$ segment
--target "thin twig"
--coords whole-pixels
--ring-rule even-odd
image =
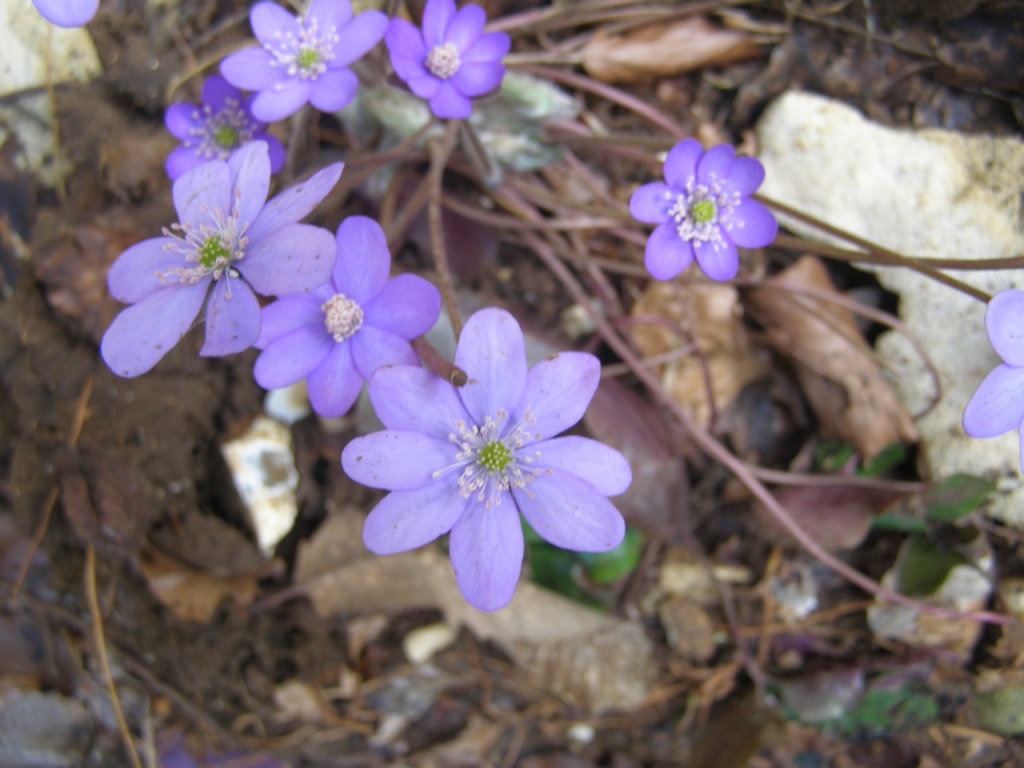
[[[450,320],[456,341],[458,341],[462,328],[462,322],[454,289],[454,285],[448,260],[445,242],[442,218],[442,188],[443,174],[448,160],[454,148],[459,131],[460,120],[448,120],[442,140],[427,142],[431,163],[425,185],[428,193],[427,211],[428,215],[428,226],[434,261],[439,275],[441,295]]]

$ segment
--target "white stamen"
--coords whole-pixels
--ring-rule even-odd
[[[454,43],[447,42],[436,46],[428,52],[424,65],[429,72],[442,80],[446,80],[455,75],[461,66],[461,61],[458,49]]]
[[[325,327],[337,342],[342,342],[354,335],[363,324],[364,314],[360,306],[354,301],[343,294],[338,293],[334,295],[320,307],[325,312],[324,321]]]

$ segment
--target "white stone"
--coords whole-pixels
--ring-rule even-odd
[[[231,473],[235,487],[245,508],[259,547],[265,555],[270,555],[277,544],[293,527],[298,511],[296,492],[299,478],[296,470],[289,429],[278,421],[259,415],[242,436],[221,445],[221,451]]]
[[[873,123],[851,107],[819,96],[797,92],[784,94],[769,106],[757,127],[761,159],[767,172],[762,194],[906,256],[979,260],[1015,256],[1024,252],[1024,223],[1021,206],[1024,184],[1024,143],[1016,139],[969,136],[938,130],[913,131],[892,129]],[[863,267],[876,273],[883,286],[900,296],[899,316],[926,349],[939,373],[942,396],[933,409],[919,416],[935,393],[935,383],[906,338],[890,331],[879,340],[878,349],[904,402],[917,418],[925,473],[937,479],[958,472],[999,478],[1001,492],[990,507],[990,514],[1024,528],[1024,495],[1015,433],[986,441],[967,437],[960,426],[963,408],[986,373],[999,362],[986,337],[983,324],[984,304],[907,268]],[[949,271],[949,275],[992,294],[1009,287],[1024,287],[1020,271]],[[784,225],[805,237],[841,244],[807,226],[786,220]]]

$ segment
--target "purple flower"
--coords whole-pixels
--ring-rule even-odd
[[[606,551],[616,546],[624,536],[624,518],[605,497],[623,492],[631,481],[631,470],[623,455],[599,442],[579,436],[554,437],[579,421],[596,389],[600,375],[600,362],[589,353],[569,352],[553,355],[527,370],[524,339],[517,321],[506,311],[491,308],[476,312],[466,323],[456,350],[455,363],[469,375],[469,384],[459,389],[424,369],[400,365],[381,368],[370,378],[368,394],[386,430],[354,439],[342,452],[342,467],[351,478],[366,485],[391,491],[369,514],[363,531],[365,545],[376,554],[389,554],[417,548],[450,531],[450,555],[459,588],[469,603],[482,610],[498,609],[510,601],[520,574],[524,551],[520,512],[541,537],[559,547],[582,551]]]
[[[253,141],[233,154],[227,161],[215,160],[200,165],[180,177],[172,187],[174,205],[181,223],[164,230],[164,235],[135,244],[120,255],[108,272],[108,288],[115,299],[131,305],[116,316],[101,342],[101,354],[115,375],[135,377],[151,369],[186,333],[206,304],[206,338],[200,354],[211,357],[238,352],[254,345],[261,333],[261,310],[254,292],[263,295],[295,293],[320,286],[329,276],[335,256],[333,239],[328,231],[299,222],[327,195],[342,173],[342,163],[331,165],[268,201],[270,163],[266,143]]]
[[[304,16],[295,17],[271,2],[260,2],[252,8],[250,18],[252,29],[260,44],[229,55],[221,62],[221,72],[230,83],[242,89],[259,92],[252,101],[252,112],[259,119],[268,122],[288,117],[308,102],[318,109],[327,112],[339,110],[350,102],[356,93],[359,80],[347,67],[379,43],[387,26],[387,17],[380,11],[370,10],[353,17],[349,0],[311,0]]]
[[[500,61],[510,48],[510,37],[502,32],[482,34],[486,17],[482,8],[471,3],[456,11],[455,0],[427,0],[423,13],[422,32],[409,22],[396,18],[390,22],[385,39],[395,72],[418,97],[428,99],[431,110],[438,118],[468,118],[472,110],[470,98],[480,96],[498,87],[504,75],[505,67]]]
[[[670,279],[688,267],[695,257],[701,269],[713,280],[729,280],[737,274],[739,263],[737,247],[754,248],[766,245],[775,238],[778,223],[768,209],[759,202],[749,199],[764,179],[764,168],[758,160],[744,156],[736,157],[732,146],[718,145],[705,152],[696,139],[685,139],[671,149],[664,163],[665,181],[643,185],[633,193],[629,204],[631,215],[642,222],[658,224],[646,243],[645,264],[652,276],[660,280]]]
[[[985,323],[990,343],[1004,362],[995,367],[982,382],[966,406],[963,416],[963,428],[970,436],[979,438],[994,437],[1017,428],[1021,434],[1021,467],[1024,472],[1024,290],[1010,289],[1001,292],[991,299],[986,311]]]
[[[77,27],[84,26],[94,17],[98,10],[99,0],[32,0],[33,4],[41,15],[50,22],[61,27]]]
[[[214,159],[227,160],[235,150],[253,141],[264,141],[268,147],[271,171],[275,173],[283,166],[284,150],[277,138],[266,133],[265,124],[255,119],[250,110],[251,97],[243,97],[242,93],[219,75],[212,75],[203,82],[201,104],[177,103],[170,106],[165,113],[165,124],[170,132],[183,143],[171,152],[166,161],[166,171],[172,181],[201,163]]]
[[[256,362],[254,374],[258,383],[266,389],[281,388],[307,377],[310,402],[317,414],[335,418],[347,412],[358,396],[364,380],[382,365],[397,363],[417,366],[418,360],[408,341],[428,331],[439,316],[440,294],[428,280],[412,275],[399,275],[389,280],[390,256],[380,224],[366,217],[351,217],[342,222],[337,231],[337,258],[330,281],[309,293],[283,297],[263,309],[263,329],[256,346],[263,350]]]

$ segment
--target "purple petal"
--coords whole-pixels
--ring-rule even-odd
[[[406,79],[406,83],[411,91],[417,96],[423,99],[433,99],[441,89],[444,81],[424,71],[424,73],[411,76]]]
[[[270,53],[260,46],[252,46],[228,55],[221,61],[220,70],[225,79],[238,88],[253,91],[262,91],[288,79],[281,67],[274,65],[274,60]]]
[[[661,280],[668,280],[676,276],[688,267],[694,258],[694,251],[691,242],[681,239],[673,222],[666,222],[655,228],[647,242],[645,250],[645,266],[654,278]]]
[[[446,119],[463,119],[468,118],[472,111],[472,102],[460,93],[449,80],[445,81],[439,81],[440,85],[436,94],[428,100],[432,112],[439,118]]]
[[[503,503],[490,508],[473,499],[452,528],[449,543],[451,561],[460,591],[469,603],[480,610],[490,611],[503,607],[511,600],[522,569],[524,542],[519,516],[511,499],[506,492]]]
[[[454,43],[460,55],[467,51],[482,34],[484,25],[486,21],[486,14],[480,6],[473,4],[468,4],[458,10],[448,23],[445,33],[445,42]]]
[[[728,178],[730,170],[734,162],[735,152],[732,146],[725,144],[720,144],[709,149],[697,163],[697,181],[701,184],[709,184],[715,180],[724,180]]]
[[[31,0],[39,13],[50,22],[60,27],[68,28],[85,26],[97,13],[99,0]]]
[[[165,170],[170,180],[175,181],[183,175],[205,161],[198,156],[193,148],[184,146],[180,146],[171,151],[165,162]]]
[[[342,465],[348,475],[357,482],[370,487],[392,491],[397,490],[412,490],[437,483],[436,472],[452,463],[459,448],[446,440],[442,440],[416,432],[385,430],[354,439],[344,450],[342,456]],[[444,481],[448,486],[449,497],[457,497],[459,493],[456,476],[447,476]]]
[[[727,187],[745,197],[754,193],[764,180],[765,174],[763,165],[756,159],[746,156],[737,156],[728,172]]]
[[[191,327],[205,300],[210,282],[208,278],[194,285],[185,287],[176,286],[155,293],[122,311],[114,320],[105,333],[101,343],[101,355],[112,371],[118,376],[133,377],[146,373],[175,346]]]
[[[244,259],[234,265],[244,276],[256,292],[264,296],[297,293],[313,290],[328,280],[336,257],[334,239],[326,229],[307,224],[287,224],[275,230],[247,248]]]
[[[335,344],[321,365],[307,376],[307,389],[312,407],[321,416],[332,418],[340,417],[350,409],[357,399],[362,388],[363,379],[355,368],[352,358],[350,344]]]
[[[423,37],[425,45],[428,50],[446,42],[445,33],[450,20],[456,14],[456,6],[454,0],[427,0],[423,13],[422,23]]]
[[[756,200],[742,199],[729,215],[725,223],[732,225],[726,231],[728,238],[736,245],[746,248],[754,248],[766,246],[774,240],[778,230],[778,225],[775,216],[762,204]]]
[[[263,44],[272,45],[280,37],[291,35],[297,36],[301,33],[301,28],[296,17],[274,3],[268,2],[261,2],[253,6],[250,12],[250,22],[255,37]]]
[[[621,514],[593,485],[574,475],[554,469],[551,473],[539,475],[523,489],[514,488],[512,492],[520,511],[538,534],[548,542],[564,549],[586,552],[608,551],[618,545],[624,537],[625,523]]]
[[[400,274],[388,281],[377,295],[363,307],[365,325],[392,333],[404,339],[410,340],[425,333],[432,328],[439,316],[441,299],[438,289],[426,279],[411,274]]]
[[[262,213],[252,225],[247,233],[251,241],[259,240],[274,230],[286,224],[297,222],[306,216],[323,200],[338,181],[344,167],[344,163],[335,163],[321,170],[305,181],[291,186],[277,195],[266,204]]]
[[[198,108],[195,104],[181,102],[170,105],[165,112],[164,121],[169,132],[178,139],[185,140],[191,138],[191,131],[196,127],[200,117]]]
[[[630,214],[640,222],[659,224],[666,221],[669,216],[668,212],[675,199],[675,195],[667,185],[661,182],[652,182],[644,185],[635,190],[631,196],[629,202]]]
[[[419,548],[449,531],[462,514],[469,502],[456,493],[449,482],[441,481],[413,490],[392,492],[374,507],[366,518],[363,531],[363,541],[368,550],[379,555],[393,554]],[[347,473],[346,457],[352,448],[361,438],[357,438],[342,452],[342,462]]]
[[[256,220],[263,208],[269,191],[271,170],[268,150],[265,142],[255,141],[249,143],[232,153],[228,161],[228,166],[231,172],[231,181],[234,192],[234,201],[238,208],[240,223],[251,224]]]
[[[172,186],[172,197],[180,222],[197,228],[209,224],[211,211],[218,210],[226,214],[231,210],[231,194],[230,171],[226,162],[214,160],[200,164],[177,179]]]
[[[352,346],[352,354],[355,365],[361,376],[367,379],[378,369],[387,365],[416,365],[419,361],[409,342],[391,333],[364,325],[349,341]]]
[[[417,367],[403,366],[395,366],[379,369],[369,380],[368,392],[378,418],[389,429],[421,432],[443,439],[457,432],[456,422],[467,423],[471,420],[455,389],[450,383],[428,371]]]
[[[551,438],[579,422],[596,391],[600,378],[600,364],[597,358],[591,354],[579,352],[564,352],[542,360],[529,369],[524,395],[510,422],[515,424],[525,417],[528,409],[530,418],[527,429],[530,433],[542,435],[539,439]]]
[[[425,72],[424,63],[427,53],[420,31],[408,21],[396,18],[390,22],[384,37],[392,65],[399,78],[405,80],[412,76]]]
[[[527,369],[524,338],[519,325],[512,315],[502,309],[488,308],[474,313],[466,323],[458,343],[454,363],[469,375],[469,383],[459,389],[459,394],[467,410],[477,424],[483,424],[486,417],[495,418],[499,410],[513,413],[523,396],[527,380]]]
[[[257,358],[254,368],[254,377],[259,385],[265,389],[276,389],[288,386],[305,378],[324,361],[336,343],[321,325],[305,325],[277,338],[266,346],[264,350]]]
[[[319,303],[305,294],[298,296],[281,298],[262,308],[262,318],[261,335],[255,346],[263,350],[274,341],[304,326],[312,326],[318,328],[326,335],[326,329],[324,323],[324,313]]]
[[[215,74],[206,78],[203,82],[201,99],[203,104],[210,107],[215,113],[224,108],[226,102],[231,99],[242,102],[242,93],[221,75]]]
[[[270,163],[270,169],[272,174],[278,172],[283,166],[285,158],[285,151],[280,141],[272,135],[267,133],[254,134],[254,140],[258,140],[267,144]]]
[[[1000,364],[988,374],[969,401],[963,415],[963,426],[966,433],[973,437],[982,438],[998,436],[1018,427],[1024,418],[1024,368]]]
[[[291,79],[260,91],[253,101],[251,107],[254,116],[264,122],[272,122],[283,119],[292,115],[308,102],[312,87],[310,81],[295,79]]]
[[[999,293],[989,302],[985,316],[985,324],[989,339],[994,349],[1007,364],[1014,366],[1024,366],[1024,290],[1010,289]]]
[[[333,112],[341,109],[351,102],[355,96],[358,86],[358,79],[349,69],[327,70],[312,82],[309,98],[311,105],[324,112]]]
[[[537,452],[535,466],[555,469],[575,476],[587,482],[603,495],[612,496],[622,493],[629,487],[632,477],[630,465],[620,452],[598,441],[578,436],[568,436],[544,441],[530,446],[530,453]]]
[[[389,25],[387,16],[379,10],[368,10],[358,14],[338,32],[339,39],[334,48],[336,58],[329,64],[330,68],[346,67],[362,57],[382,40]]]
[[[204,357],[214,357],[237,353],[252,347],[260,336],[261,314],[259,303],[249,286],[242,280],[225,277],[214,282],[207,306],[205,341],[200,353]]]
[[[501,84],[505,71],[504,65],[499,63],[463,63],[458,70],[449,80],[463,95],[471,97],[480,96],[493,90]]]
[[[666,181],[670,186],[679,189],[683,189],[689,181],[695,177],[697,163],[703,153],[703,148],[698,140],[690,138],[682,141],[673,146],[666,157],[663,168]]]
[[[388,278],[391,259],[384,233],[380,225],[374,220],[364,216],[350,216],[342,221],[335,235],[337,258],[332,274],[333,282],[339,292],[344,294],[361,306],[370,302],[383,288]]]
[[[709,278],[719,281],[729,280],[736,276],[739,266],[739,257],[735,246],[727,240],[723,240],[720,244],[716,245],[709,241],[699,241],[694,244],[694,250],[697,262],[702,270]]]
[[[311,20],[315,21],[321,31],[333,26],[340,29],[352,18],[352,10],[349,0],[311,0],[305,16],[307,24]]]
[[[495,32],[481,35],[461,56],[462,64],[498,62],[506,55],[510,47],[510,38],[505,32]]]
[[[129,304],[137,303],[155,292],[172,287],[169,283],[179,281],[161,277],[167,270],[181,267],[184,262],[182,255],[175,251],[168,250],[167,246],[177,243],[174,239],[167,237],[159,237],[145,240],[130,247],[120,254],[111,266],[107,276],[107,285],[112,296],[119,301]]]

